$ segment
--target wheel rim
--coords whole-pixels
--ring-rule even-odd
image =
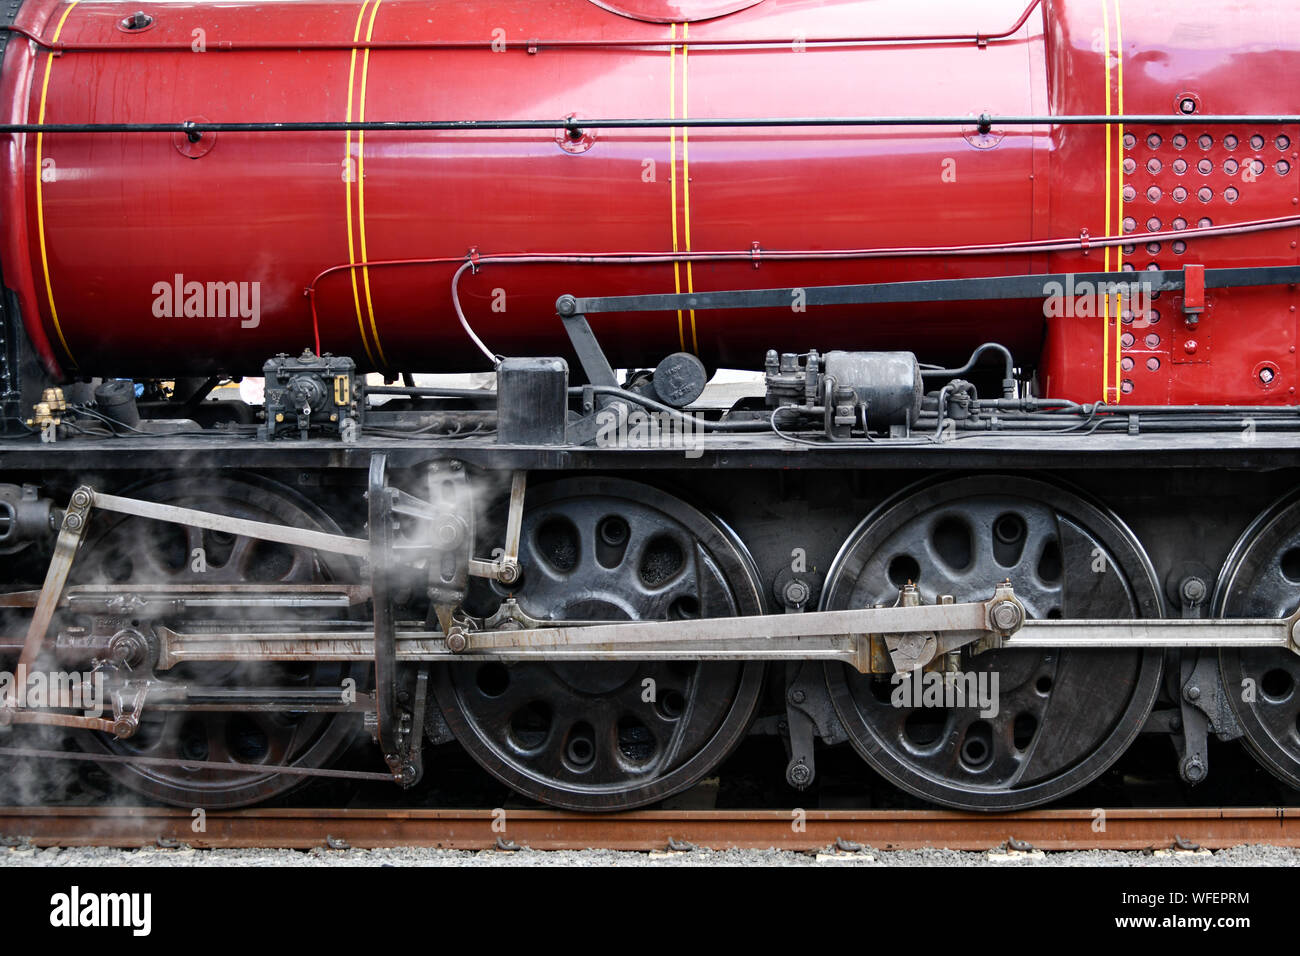
[[[660,661],[649,663],[466,664],[439,668],[436,697],[456,738],[484,768],[515,790],[553,806],[587,810],[618,810],[649,804],[694,784],[728,754],[744,733],[757,703],[763,672],[760,664]],[[749,557],[725,526],[666,494],[640,484],[614,479],[591,478],[561,481],[529,492],[519,555],[525,576],[512,592],[529,614],[542,619],[643,620],[761,613],[761,593]]]
[[[315,583],[352,580],[356,573],[344,557],[144,519],[123,516],[107,523],[95,523],[76,566],[74,583],[134,584]],[[121,741],[107,734],[81,733],[76,738],[83,748],[119,755],[304,767],[325,767],[345,749],[358,725],[352,715],[275,712],[195,712],[150,710],[147,699],[139,728],[133,737]],[[207,479],[167,479],[130,489],[133,497],[338,534],[341,530],[323,512],[289,489],[260,479],[223,477]],[[231,773],[210,769],[107,764],[108,774],[134,791],[176,806],[219,808],[237,807],[270,799],[305,782],[302,775]],[[337,686],[355,669],[340,664],[209,664],[182,665],[157,675],[162,679],[243,688]],[[199,574],[191,569],[191,555],[195,547],[204,547],[208,569]]]
[[[883,777],[924,800],[960,809],[1013,810],[1045,803],[1085,785],[1113,763],[1139,732],[1154,703],[1159,685],[1161,655],[1136,650],[998,651],[975,655],[963,649],[959,668],[981,692],[997,688],[996,707],[912,707],[896,685],[837,664],[826,667],[828,689],[855,748]],[[956,602],[986,600],[999,580],[1009,578],[1029,617],[1158,617],[1162,608],[1154,573],[1136,540],[1115,517],[1075,495],[1039,481],[1011,476],[979,476],[908,489],[875,511],[846,542],[828,574],[822,608],[837,609],[896,603],[898,587],[913,579],[925,604],[949,593]]]
[[[1220,669],[1228,701],[1244,732],[1247,748],[1264,767],[1293,788],[1300,788],[1300,657],[1288,651],[1258,648],[1235,650],[1220,650]],[[1300,494],[1284,497],[1260,515],[1241,535],[1224,565],[1212,605],[1220,617],[1285,618],[1300,608]]]

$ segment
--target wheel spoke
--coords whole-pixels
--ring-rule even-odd
[[[436,697],[456,736],[488,771],[533,797],[558,806],[585,809],[641,806],[687,786],[713,766],[734,744],[757,701],[761,667],[739,664],[559,662],[511,666],[511,678],[529,689],[522,697],[508,690],[490,698],[471,685],[472,673],[465,667],[439,668]],[[513,593],[529,614],[549,620],[647,620],[758,612],[761,606],[749,566],[732,538],[705,516],[648,487],[611,479],[579,479],[556,483],[530,495],[522,529],[520,556],[524,577]],[[517,716],[525,703],[534,710],[542,704],[550,719],[549,732],[532,736],[530,748],[518,747]]]
[[[1260,650],[1224,650],[1219,655],[1220,670],[1228,701],[1243,730],[1248,749],[1265,768],[1293,788],[1300,788],[1300,657],[1287,651]],[[1292,495],[1271,505],[1242,533],[1221,573],[1214,606],[1222,616],[1280,618],[1292,615],[1300,604],[1300,496]]]
[[[967,650],[952,660],[961,670],[943,677],[937,672],[920,678],[937,682],[939,697],[892,699],[890,686],[838,664],[825,669],[831,697],[857,751],[886,777],[925,800],[965,809],[1017,809],[1047,802],[1086,784],[1115,760],[1140,729],[1159,689],[1160,656],[1136,650],[1109,652],[1104,660],[1083,654],[1069,659],[1050,651],[1000,651],[972,656]],[[896,603],[898,588],[913,576],[925,604],[950,594],[957,602],[987,600],[995,583],[1008,578],[1030,617],[1063,617],[1068,591],[1090,615],[1133,617],[1159,608],[1159,594],[1145,554],[1124,527],[1098,508],[1041,482],[1022,478],[985,476],[937,484],[897,498],[856,531],[829,572],[823,601],[828,609]],[[975,688],[979,700],[960,707],[944,680]],[[1107,558],[1106,573],[1094,572],[1093,561],[1099,552]]]
[[[291,719],[274,713],[162,711],[151,709],[146,699],[143,722],[136,736],[122,741],[97,732],[82,732],[77,738],[88,750],[182,760],[321,766],[332,760],[347,742],[357,722],[350,715],[304,714]],[[130,563],[120,566],[128,573],[110,578],[126,585],[163,583],[180,575],[194,583],[253,583],[259,569],[257,541],[240,535],[223,543],[218,535],[190,527],[124,516],[121,520],[93,524],[83,547],[86,573],[93,573],[96,556],[130,555]],[[338,533],[341,529],[320,512],[283,487],[241,480],[174,478],[127,492],[133,496],[247,519]],[[303,782],[298,775],[231,773],[218,770],[108,764],[105,771],[124,784],[157,800],[184,807],[234,807],[266,799]],[[348,671],[336,664],[309,665],[283,680],[277,668],[258,669],[214,663],[179,667],[163,675],[165,680],[224,687],[337,686]],[[355,572],[346,559],[286,547],[281,565],[295,581],[304,583],[351,580]],[[208,564],[202,575],[191,572],[194,550],[202,547]],[[74,566],[73,584],[89,580],[77,576],[83,561]]]
[[[235,538],[230,550],[229,556],[223,565],[224,569],[232,570],[243,576],[247,576],[254,551],[255,539],[242,535]]]

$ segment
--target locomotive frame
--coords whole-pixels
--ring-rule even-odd
[[[1163,672],[1147,667],[1142,676],[1149,712],[1126,728],[1123,744],[1143,729],[1172,735],[1185,781],[1197,784],[1207,776],[1209,736],[1231,739],[1244,733],[1214,659],[1248,650],[1300,655],[1296,613],[1280,617],[1208,617],[1210,574],[1196,569],[1144,598],[1146,618],[1034,620],[1007,581],[986,580],[981,598],[926,604],[910,579],[898,589],[894,606],[812,611],[825,586],[824,573],[776,574],[759,606],[739,618],[609,624],[532,616],[509,589],[524,577],[519,555],[528,482],[542,477],[644,471],[699,476],[760,474],[785,485],[793,462],[803,483],[818,474],[859,485],[871,477],[941,470],[978,486],[989,472],[1043,474],[1059,487],[1062,470],[1148,468],[1156,451],[1164,474],[1248,468],[1271,477],[1295,471],[1294,410],[1100,407],[1060,411],[1044,434],[1014,430],[1042,414],[1028,398],[973,399],[951,419],[943,390],[927,392],[914,420],[873,428],[873,400],[890,397],[893,380],[869,376],[837,395],[838,407],[791,404],[702,415],[683,440],[653,439],[644,447],[593,422],[658,409],[670,427],[693,417],[619,384],[585,316],[614,310],[761,306],[803,292],[810,306],[904,295],[1040,295],[1058,276],[1006,280],[662,295],[600,301],[565,296],[557,304],[589,383],[569,388],[564,359],[499,360],[500,389],[473,397],[496,406],[474,426],[499,422],[514,431],[456,438],[379,438],[370,431],[435,419],[439,413],[390,410],[394,400],[464,411],[468,391],[415,386],[374,388],[389,404],[366,410],[350,433],[308,409],[297,427],[239,438],[209,433],[152,437],[100,413],[114,439],[92,449],[77,439],[48,441],[6,456],[9,467],[73,475],[92,468],[115,486],[120,471],[165,470],[177,454],[202,456],[204,470],[294,471],[308,487],[325,477],[368,501],[364,536],[323,532],[78,487],[70,494],[41,589],[10,594],[3,605],[34,612],[18,650],[20,667],[34,668],[43,650],[109,673],[113,717],[77,717],[56,709],[7,708],[7,721],[79,728],[129,742],[147,708],[221,699],[214,689],[166,680],[173,668],[208,663],[344,662],[374,666],[373,688],[348,707],[327,687],[309,701],[262,694],[259,705],[365,715],[395,782],[410,786],[424,774],[421,727],[447,726],[429,714],[437,695],[432,678],[441,667],[546,662],[736,661],[785,667],[786,782],[800,790],[815,782],[815,741],[860,743],[844,727],[851,697],[816,671],[848,667],[879,683],[898,675],[952,672],[955,663],[1006,650],[1168,653],[1168,667],[1199,693],[1150,712]],[[361,585],[68,585],[92,510],[348,556],[368,570]],[[283,607],[371,608],[371,621],[278,629],[256,622],[225,634],[169,626],[186,606],[237,605],[246,599]],[[352,363],[304,355],[298,376],[322,376],[325,409],[369,404],[364,383],[351,396]],[[938,802],[975,809],[1009,809],[1045,799],[1036,792],[931,792],[905,776],[895,782]],[[502,539],[475,532],[470,475],[487,476],[497,508],[507,513]],[[428,575],[426,620],[399,622],[392,594],[415,567]],[[1296,269],[1194,271],[1205,284],[1291,282]],[[507,597],[489,619],[463,609],[472,578],[499,583]],[[584,809],[616,809],[628,803],[605,795],[596,803],[541,789],[540,799]],[[96,614],[93,625],[49,633],[52,620],[77,611]],[[1019,387],[999,355],[987,378],[1005,396]],[[1187,288],[1186,273],[1153,275],[1161,291]],[[945,382],[978,371],[980,352],[961,370],[942,370]],[[1122,422],[1122,432],[1069,433],[1097,423]],[[1243,414],[1259,415],[1262,428],[1241,440]],[[769,358],[769,388],[790,390],[782,375]],[[778,410],[795,413],[790,433],[773,426]],[[172,762],[192,773],[217,764],[192,760]],[[262,773],[301,770],[287,765],[258,768]],[[493,560],[478,556],[498,543]]]
[[[749,733],[781,737],[789,789],[814,787],[820,747],[847,743],[887,782],[923,801],[969,810],[1012,810],[1059,800],[1106,773],[1141,733],[1167,735],[1185,784],[1207,779],[1210,739],[1240,740],[1281,783],[1300,788],[1299,416],[1284,364],[1213,331],[1261,315],[1261,335],[1285,331],[1300,265],[1264,242],[1232,255],[1194,243],[1292,235],[1300,216],[1147,223],[1143,248],[1181,246],[1177,268],[1134,268],[1139,223],[1124,218],[1142,133],[1155,194],[1165,134],[1252,130],[1261,143],[1227,161],[1263,170],[1264,132],[1286,156],[1300,115],[1205,111],[1200,93],[1178,92],[1167,113],[1124,110],[1119,5],[1114,4],[1116,85],[1105,18],[1105,111],[1061,90],[1051,109],[1003,115],[686,116],[686,33],[518,44],[509,49],[666,48],[674,112],[680,48],[682,116],[408,120],[352,119],[359,51],[362,105],[372,49],[458,49],[461,41],[363,40],[361,7],[351,42],[302,45],[351,54],[346,120],[46,122],[46,94],[56,55],[123,51],[122,42],[59,40],[70,6],[51,34],[7,23],[0,35],[46,57],[36,122],[9,115],[0,132],[19,141],[52,141],[169,142],[168,162],[202,160],[220,138],[344,134],[349,263],[323,267],[304,291],[312,326],[289,333],[302,354],[239,354],[243,373],[260,365],[267,384],[263,406],[211,397],[231,369],[185,381],[205,360],[119,379],[136,356],[114,355],[95,380],[79,370],[54,308],[40,178],[34,184],[47,304],[34,297],[35,267],[3,301],[0,556],[9,582],[0,601],[0,654],[18,673],[71,668],[102,683],[107,713],[79,713],[71,695],[33,706],[19,695],[0,699],[0,726],[29,746],[0,747],[5,756],[92,761],[145,797],[184,806],[234,807],[276,797],[311,775],[414,784],[427,772],[424,745],[455,742],[509,789],[555,807],[609,811],[655,803],[700,781]],[[900,130],[951,131],[986,157],[1014,129],[1082,150],[1105,141],[1105,227],[1101,234],[960,246],[704,250],[690,243],[688,170],[683,155],[684,249],[677,247],[677,136],[692,130]],[[350,179],[353,135],[534,133],[576,158],[608,131],[665,131],[672,139],[673,251],[494,254],[384,260],[366,255],[362,172]],[[460,349],[494,368],[491,390],[424,384],[383,357],[372,304],[368,337],[355,278],[381,266],[448,267]],[[545,265],[575,284],[544,317],[552,350],[492,351],[461,301],[461,281],[504,265]],[[718,291],[693,288],[692,265],[796,268],[815,281],[828,262],[1023,255],[1027,271],[851,283],[751,281]],[[783,333],[833,311],[837,333],[809,327],[799,353],[779,347],[746,360],[765,371],[762,393],[714,404],[695,316],[736,314]],[[965,311],[1017,304],[1018,331],[999,330],[956,367],[924,363],[953,353],[913,328],[906,349],[863,348],[850,320],[882,306]],[[977,50],[1071,11],[1034,0],[1004,33],[816,38],[823,45],[967,43]],[[1086,282],[1103,309],[1088,328],[1045,323],[1037,349],[1024,344],[1038,303]],[[684,291],[593,281],[592,265],[687,267]],[[655,367],[623,361],[636,317],[674,315],[680,352],[636,342]],[[1138,295],[1160,300],[1168,320],[1156,347],[1122,343]],[[385,770],[334,769],[353,736],[369,732]],[[353,279],[357,330],[322,304],[328,279]],[[1241,208],[1268,209],[1292,190],[1287,159]],[[772,45],[761,36],[712,36],[691,45]],[[83,341],[104,337],[84,316],[97,291],[79,288]],[[152,29],[143,10],[115,23],[123,35]],[[1052,184],[1027,211],[1041,237]],[[353,183],[358,194],[361,256],[353,251]],[[1153,375],[1124,377],[1137,352]],[[1048,167],[1032,144],[1029,181]],[[244,39],[242,50],[298,49]]]

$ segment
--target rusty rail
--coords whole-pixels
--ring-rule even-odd
[[[1097,810],[1044,810],[1002,815],[979,815],[944,811],[762,810],[708,811],[642,811],[605,815],[533,810],[249,810],[206,813],[203,832],[195,832],[196,817],[187,810],[133,807],[0,807],[0,835],[8,842],[20,841],[41,847],[108,846],[125,848],[181,844],[199,848],[307,848],[346,845],[358,848],[413,846],[466,850],[490,849],[502,842],[539,850],[601,848],[632,851],[662,850],[672,841],[710,848],[819,850],[843,840],[880,850],[938,847],[982,851],[1016,840],[1042,850],[1165,849],[1181,842],[1213,850],[1245,843],[1300,847],[1300,808],[1106,809],[1101,830]]]

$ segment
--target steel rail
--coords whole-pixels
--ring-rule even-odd
[[[41,847],[100,846],[130,848],[185,845],[196,848],[322,848],[344,844],[357,848],[428,847],[457,850],[487,850],[503,844],[536,850],[570,850],[594,847],[626,851],[664,850],[671,840],[710,849],[780,849],[805,852],[825,849],[843,840],[877,850],[932,848],[979,851],[997,848],[1013,839],[1044,851],[1166,849],[1191,843],[1210,850],[1255,843],[1300,848],[1300,811],[1299,807],[1162,809],[1042,810],[990,815],[949,811],[813,810],[633,811],[611,815],[541,810],[286,809],[207,811],[204,832],[193,831],[194,817],[190,810],[141,807],[0,807],[0,834],[9,842]]]

